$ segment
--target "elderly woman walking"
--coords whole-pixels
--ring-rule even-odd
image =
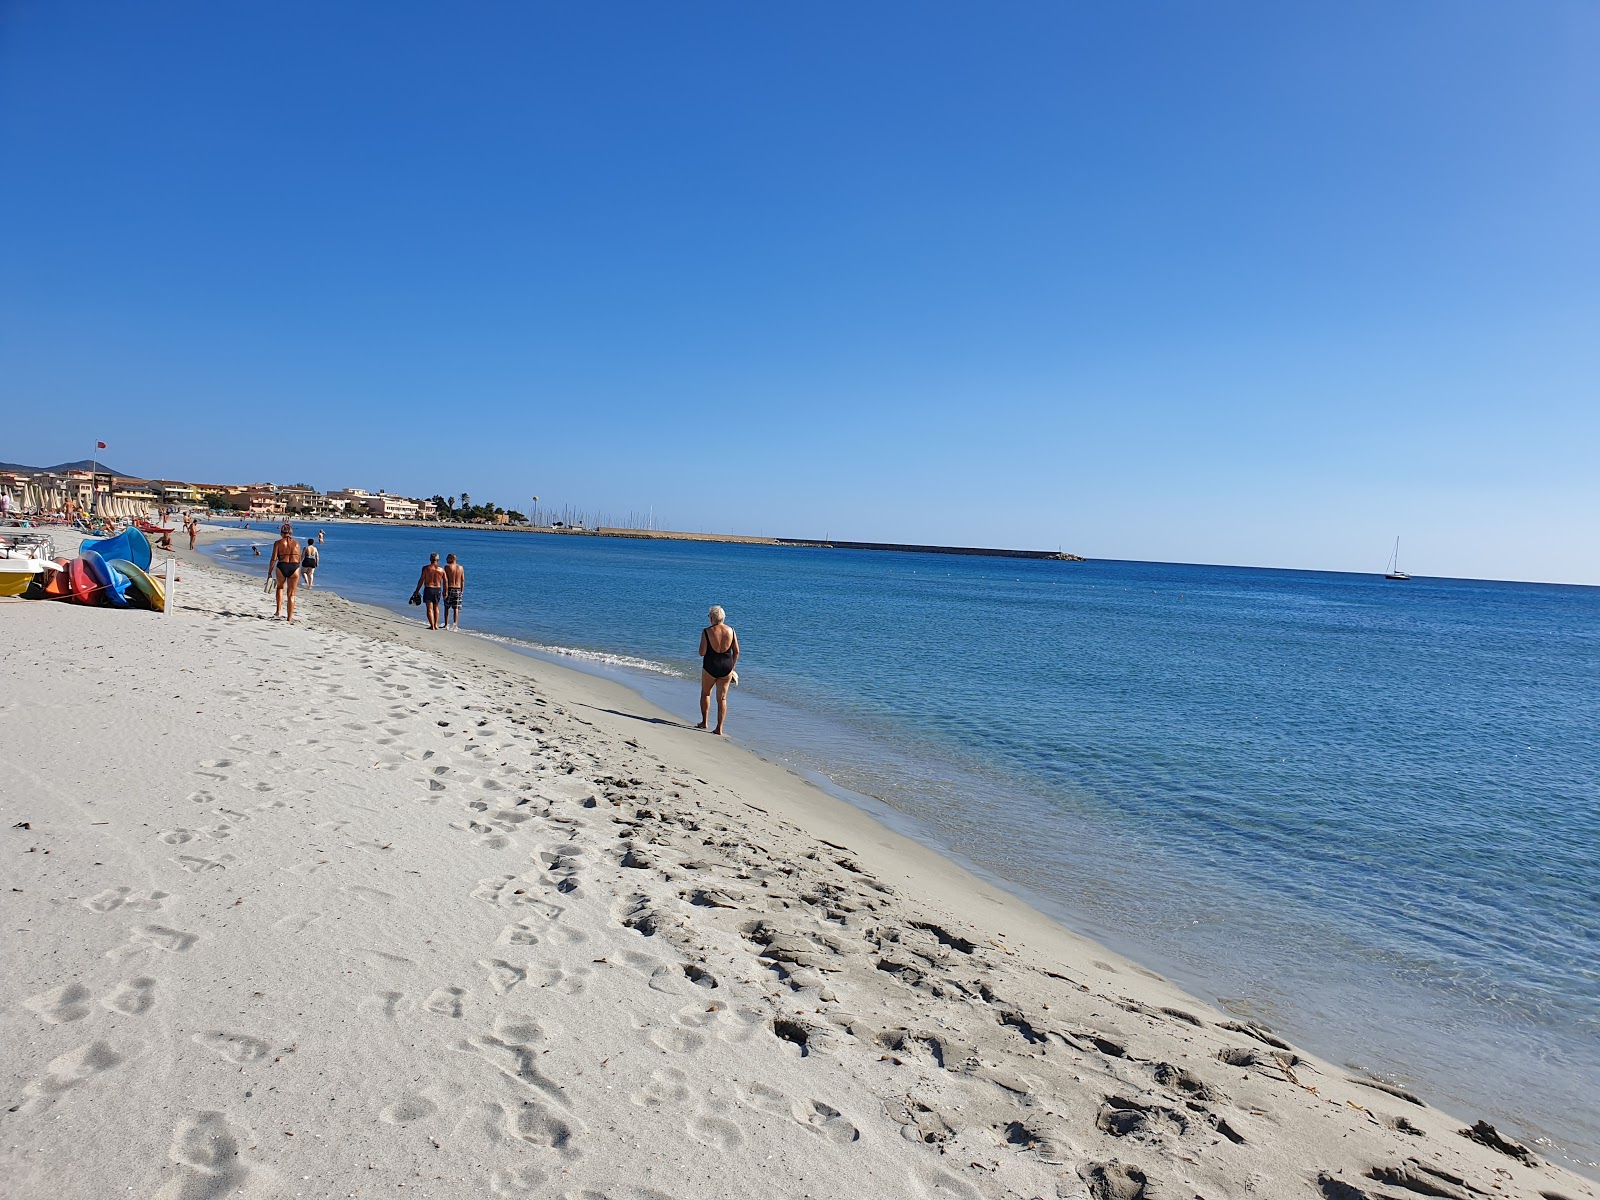
[[[712,732],[718,735],[723,734],[727,711],[727,697],[730,684],[737,680],[735,669],[740,653],[740,648],[736,631],[727,624],[724,610],[719,606],[712,606],[707,613],[712,624],[702,631],[698,651],[702,656],[703,663],[700,704],[701,720],[696,728],[707,729],[711,691],[715,688],[717,695],[717,723]]]

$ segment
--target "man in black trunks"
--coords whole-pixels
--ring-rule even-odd
[[[464,567],[458,563],[456,555],[452,553],[446,555],[444,592],[443,599],[443,627],[447,629],[459,629],[459,617],[464,590],[465,576]]]
[[[293,623],[296,591],[298,583],[302,553],[299,543],[293,535],[292,525],[286,521],[280,528],[281,537],[274,543],[268,565],[269,577],[276,575],[275,608],[275,619],[283,614],[285,595],[287,589],[287,622]]]
[[[703,661],[700,704],[701,721],[695,728],[706,729],[708,724],[710,694],[714,687],[717,694],[718,719],[713,734],[723,734],[727,711],[728,688],[735,678],[735,667],[740,654],[738,638],[733,628],[725,623],[725,611],[719,606],[712,606],[707,613],[712,624],[701,632],[699,651]]]
[[[429,561],[422,569],[417,585],[421,591],[426,610],[429,630],[439,630],[440,607],[446,576],[445,569],[439,565],[437,552],[429,556]]]

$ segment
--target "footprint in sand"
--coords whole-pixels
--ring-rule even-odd
[[[106,889],[82,901],[82,906],[92,911],[102,913],[124,908],[136,911],[156,911],[163,908],[166,900],[172,898],[170,894],[160,891],[145,893],[135,893],[130,887],[121,886]]]
[[[744,1134],[734,1122],[720,1117],[701,1114],[690,1118],[686,1127],[690,1136],[701,1144],[722,1152],[730,1152],[741,1148],[745,1141]]]
[[[241,1034],[234,1034],[220,1031],[194,1033],[192,1040],[232,1063],[242,1065],[262,1061],[270,1052],[269,1044],[256,1038]]]
[[[501,1168],[494,1171],[490,1178],[490,1188],[493,1196],[514,1200],[531,1197],[542,1198],[549,1195],[547,1186],[548,1172],[538,1168],[528,1167]]]
[[[530,921],[504,927],[497,940],[498,945],[534,945],[539,943],[540,939]]]
[[[132,928],[127,942],[106,952],[106,957],[122,957],[154,949],[170,953],[187,952],[199,939],[198,935],[158,925],[145,925]]]
[[[547,1149],[567,1159],[575,1158],[581,1153],[578,1141],[583,1128],[573,1118],[556,1114],[534,1101],[526,1100],[519,1103],[498,1104],[499,1116],[491,1121],[491,1128],[502,1140],[519,1142],[540,1149]]]
[[[541,885],[512,875],[504,875],[481,880],[471,894],[473,898],[491,906],[507,908],[529,907],[549,921],[553,921],[564,911],[562,907],[540,897]]]
[[[492,985],[499,994],[506,994],[529,977],[527,967],[520,967],[500,959],[480,960],[478,965],[486,971]]]
[[[428,1117],[436,1111],[436,1105],[421,1095],[415,1094],[406,1094],[386,1106],[379,1114],[380,1119],[389,1124],[407,1124]]]
[[[741,1044],[767,1030],[767,1015],[760,1010],[751,1008],[735,1008],[714,1001],[706,1003],[695,1003],[678,1010],[672,1018],[676,1023],[687,1028],[708,1032],[724,1043]]]
[[[685,1028],[664,1028],[662,1029],[651,1029],[648,1035],[650,1041],[664,1052],[677,1054],[691,1054],[703,1048],[707,1041],[706,1035]]]
[[[102,1006],[111,1011],[130,1016],[142,1015],[154,1007],[156,979],[145,975],[121,982],[116,991],[101,1000]]]
[[[176,1175],[157,1195],[157,1200],[206,1200],[243,1194],[250,1186],[271,1184],[264,1171],[249,1160],[246,1153],[255,1143],[254,1136],[219,1111],[201,1111],[178,1126],[168,1153],[176,1168]]]
[[[235,861],[235,856],[228,854],[223,854],[214,859],[189,855],[181,855],[172,860],[178,864],[183,870],[193,873],[204,873],[213,871],[226,870],[229,863]]]
[[[67,1023],[81,1019],[90,1013],[90,992],[79,983],[69,983],[24,1000],[23,1006],[51,1024]]]
[[[796,1100],[790,1108],[790,1116],[798,1123],[833,1143],[843,1145],[858,1141],[860,1137],[859,1129],[838,1110],[824,1102],[813,1099]]]
[[[652,1072],[648,1084],[630,1096],[631,1103],[648,1109],[677,1109],[690,1100],[692,1094],[687,1075],[678,1069],[667,1067]]]
[[[26,1085],[24,1102],[17,1107],[17,1112],[34,1113],[50,1107],[60,1095],[89,1081],[125,1062],[127,1056],[114,1050],[105,1041],[93,1041],[59,1056],[48,1063],[44,1075]]]
[[[409,1008],[404,993],[396,991],[381,991],[372,994],[361,1001],[357,1009],[363,1015],[391,1021],[396,1020],[398,1016]]]
[[[585,990],[590,972],[590,967],[564,968],[553,962],[531,964],[529,979],[533,986],[543,989],[551,989],[568,996],[577,996]]]
[[[537,1064],[538,1056],[531,1043],[543,1040],[543,1032],[536,1024],[499,1021],[495,1024],[496,1034],[478,1034],[470,1037],[456,1047],[459,1051],[476,1055],[512,1080],[556,1103],[565,1106],[567,1102],[562,1088],[540,1070]]]
[[[468,990],[460,987],[443,987],[435,990],[424,1003],[424,1008],[430,1012],[459,1020],[463,1014],[463,1002],[469,995]]]

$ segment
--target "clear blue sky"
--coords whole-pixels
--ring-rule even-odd
[[[77,459],[101,438],[117,468],[144,475],[460,493],[521,508],[530,494],[618,514],[649,508],[678,528],[1069,548],[1091,556],[1380,569],[1397,533],[1414,572],[1600,583],[1600,6],[1557,2],[841,4],[263,2],[11,0],[0,7],[0,461]]]

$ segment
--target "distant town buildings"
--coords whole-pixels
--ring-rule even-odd
[[[8,497],[13,512],[94,513],[119,517],[144,516],[162,508],[210,508],[262,518],[277,516],[366,516],[393,520],[432,519],[438,516],[434,502],[391,494],[381,489],[374,493],[355,487],[322,493],[307,485],[194,483],[174,480],[147,480],[73,469],[65,472],[0,472],[0,493]]]

